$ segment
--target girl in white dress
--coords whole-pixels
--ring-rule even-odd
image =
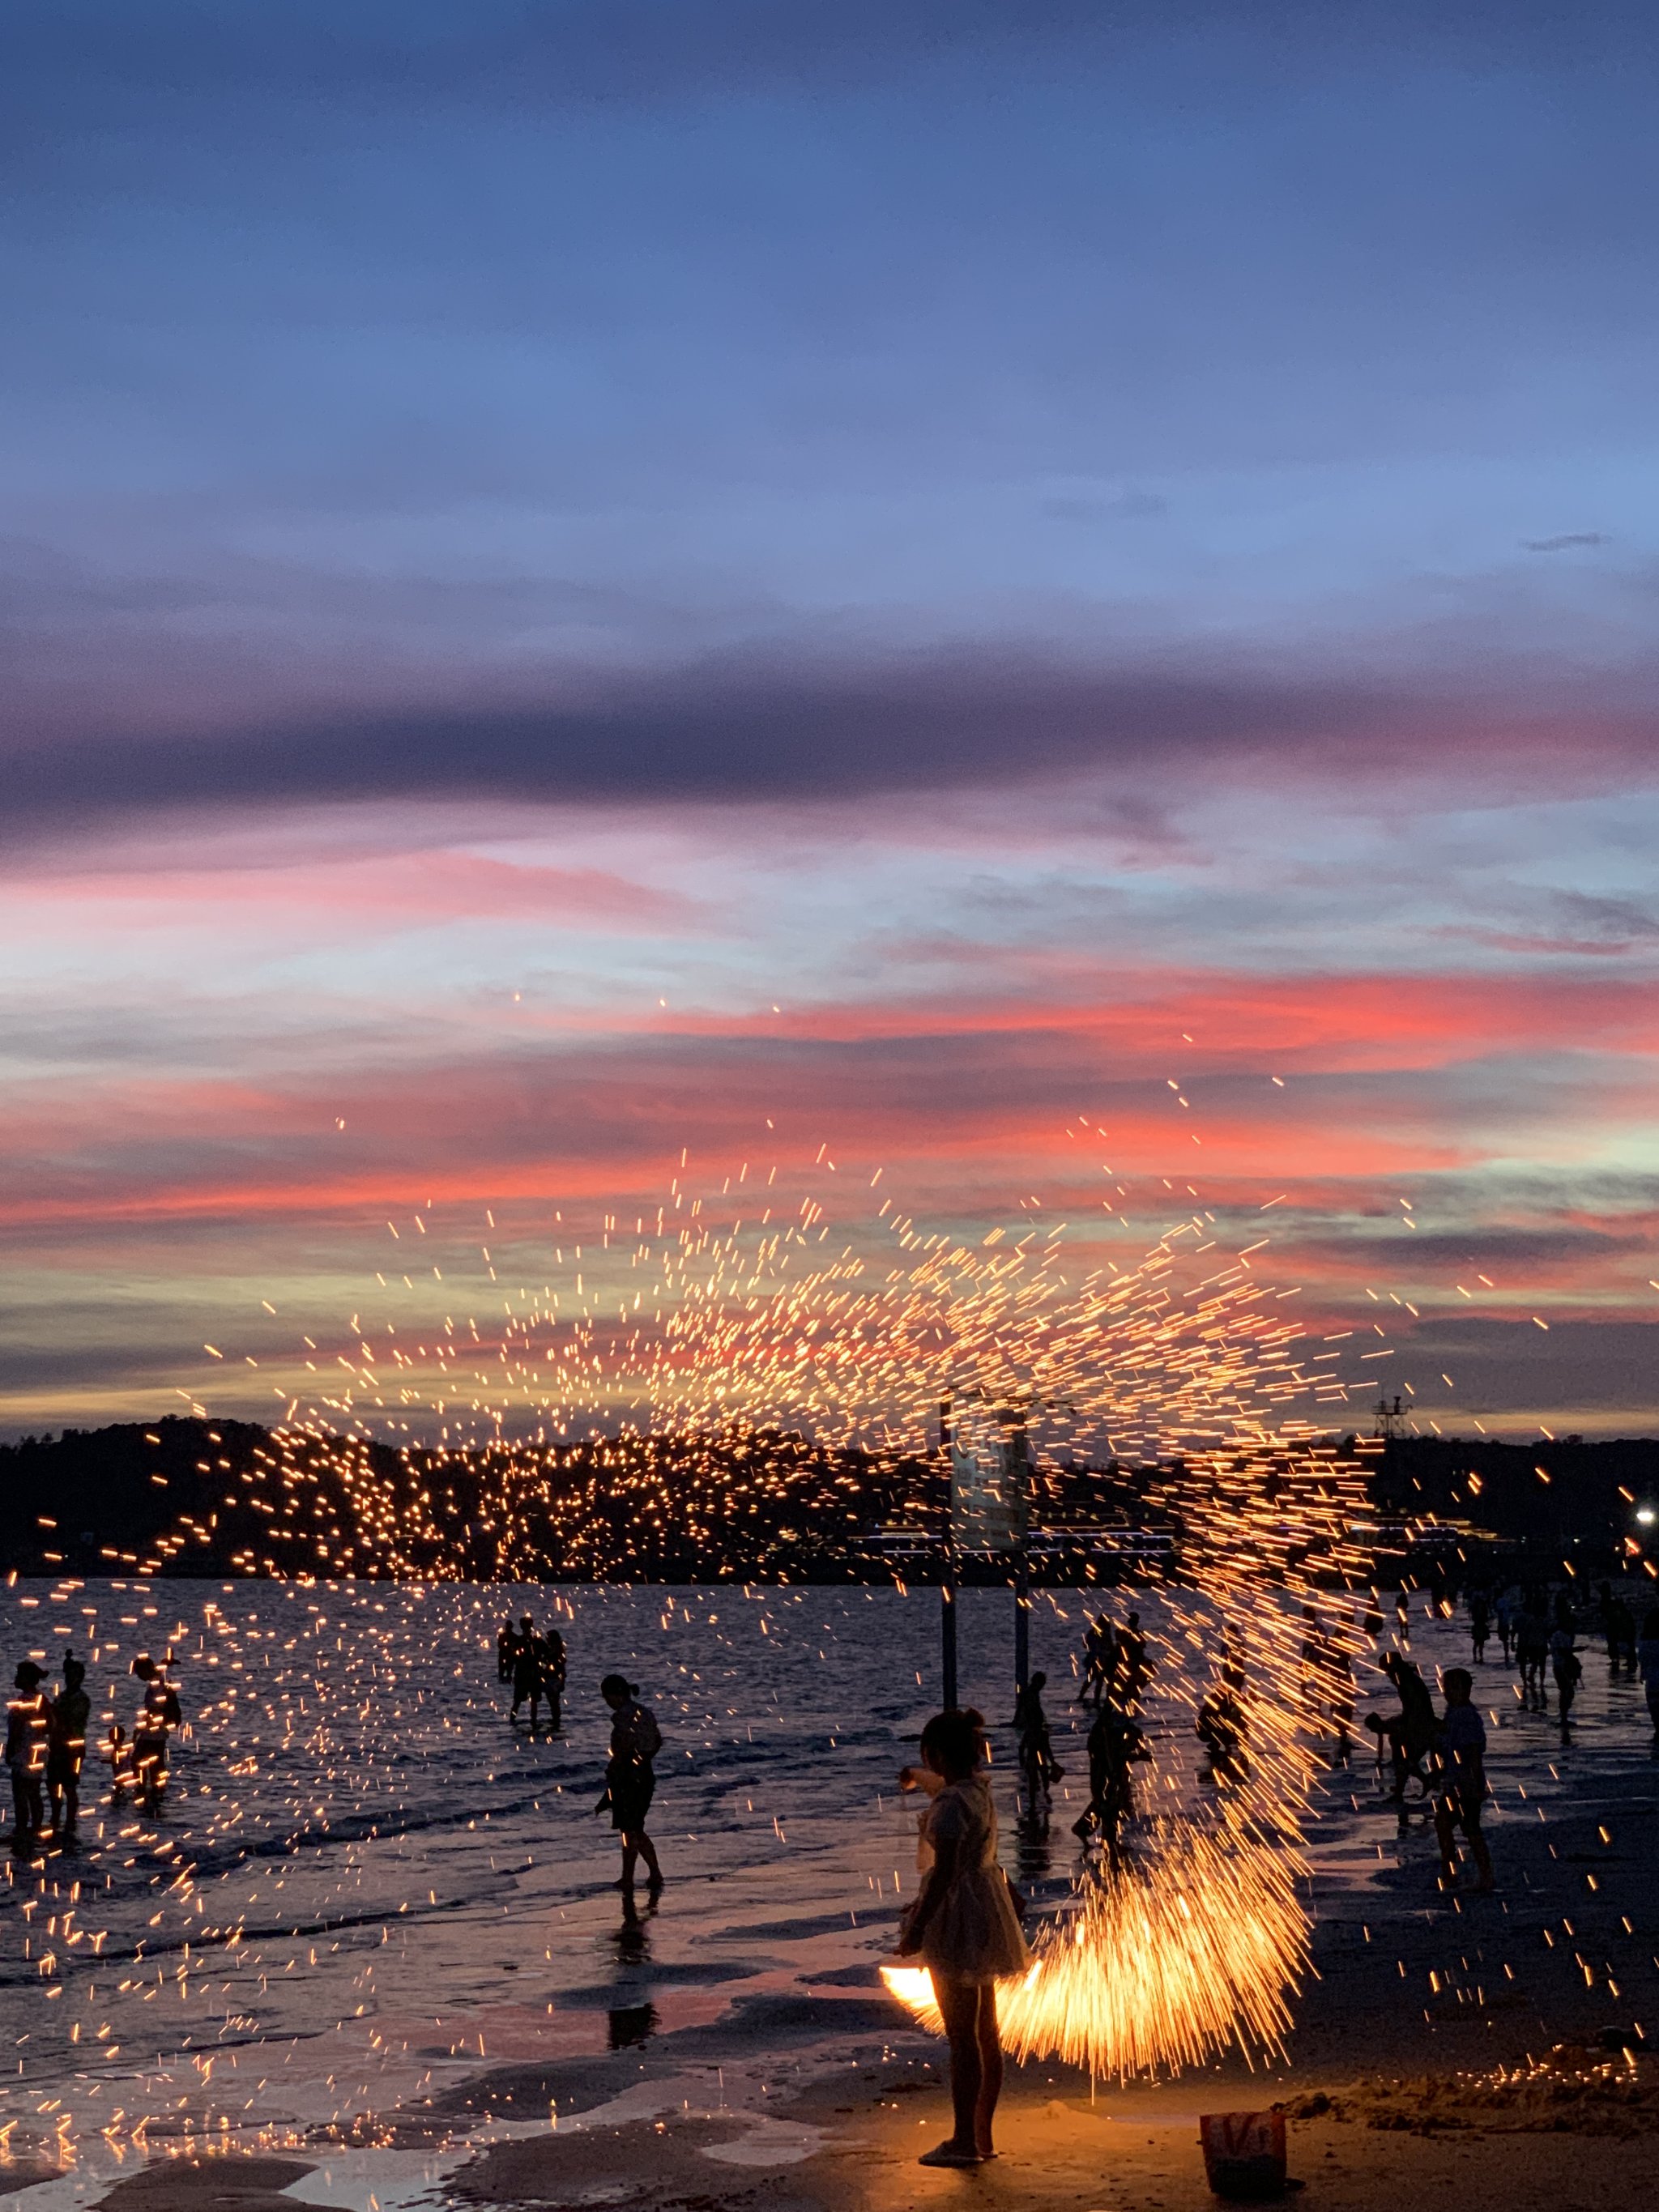
[[[919,1955],[930,1972],[950,2045],[955,2132],[920,2160],[928,2166],[973,2166],[994,2157],[993,2118],[1002,2085],[1003,2063],[997,2020],[995,1981],[1024,1972],[1031,1963],[1012,1897],[997,1856],[997,1820],[986,1769],[982,1718],[977,1712],[951,1711],[935,1715],[922,1733],[920,1750],[929,1777],[937,1778],[922,1834],[933,1862],[918,1897],[901,1923],[900,1955]]]

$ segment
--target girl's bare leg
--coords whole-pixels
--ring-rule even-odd
[[[979,2026],[980,1988],[936,1972],[934,1981],[950,2048],[954,2126],[950,2147],[968,2155],[977,2154],[976,2117],[983,2085]]]
[[[974,2143],[981,2157],[994,2156],[993,2121],[1003,2084],[1004,2060],[1000,2038],[995,1984],[985,1983],[977,1987],[976,2045],[981,2081],[974,2110]]]

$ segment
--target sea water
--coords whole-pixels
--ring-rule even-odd
[[[881,2020],[876,1969],[915,1878],[915,1808],[896,1781],[939,1692],[939,1596],[925,1589],[547,1587],[64,1580],[0,1591],[7,1664],[32,1655],[57,1679],[69,1649],[88,1661],[93,1716],[77,1847],[10,1861],[0,1894],[0,2125],[7,2148],[227,2139],[295,2143],[330,2127],[362,2140],[455,2080],[507,2061],[594,2058],[725,2023],[728,2052],[764,2059],[769,2038]],[[1037,1592],[1031,1613],[1031,1663],[1047,1672],[1062,1781],[1046,1834],[1017,1820],[1011,1732],[1013,1601],[1007,1591],[971,1589],[960,1597],[963,1694],[993,1722],[1006,1861],[1041,1910],[1064,1911],[1079,1859],[1070,1825],[1087,1797],[1077,1666],[1088,1610],[1139,1607],[1155,1639],[1166,1607],[1158,1592]],[[665,1735],[651,1826],[669,1881],[658,1911],[617,1896],[616,1838],[597,1814],[609,1724],[597,1682],[614,1669],[637,1683]],[[1322,1912],[1389,1911],[1364,1886],[1392,1851],[1363,1734],[1352,1772],[1334,1771],[1311,1832],[1311,1900]],[[112,1720],[131,1733],[140,1699],[131,1660],[169,1655],[185,1716],[160,1816],[112,1802],[100,1744]],[[526,1613],[565,1637],[570,1677],[558,1735],[511,1722],[495,1663],[498,1626]],[[1565,1785],[1551,1759],[1553,1722],[1519,1711],[1494,1638],[1477,1698],[1492,1715],[1492,1771],[1501,1804],[1523,1775],[1530,1808]],[[1578,1762],[1628,1756],[1642,1729],[1635,1697],[1591,1666],[1581,1697]],[[1149,1692],[1146,1717],[1164,1766],[1192,1781],[1191,1684],[1164,1676]],[[1410,1630],[1425,1674],[1466,1658],[1466,1632],[1425,1615],[1420,1598]],[[1361,1668],[1358,1710],[1391,1704],[1386,1683]]]

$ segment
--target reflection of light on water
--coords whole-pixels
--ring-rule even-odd
[[[1036,1961],[1027,1976],[999,1985],[999,2017],[1005,2045],[1018,2058],[1055,2057],[1102,2075],[1157,2074],[1201,2062],[1233,2043],[1243,2050],[1276,2046],[1291,2021],[1285,1997],[1307,1956],[1308,1923],[1293,1890],[1294,1869],[1273,1846],[1188,1831],[1170,1843],[1152,1870],[1127,1867],[1086,1888],[1079,1913],[1037,1938]],[[930,1976],[924,1968],[884,1967],[887,1987],[926,2028],[943,2032]]]

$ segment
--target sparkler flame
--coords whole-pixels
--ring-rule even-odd
[[[1289,2003],[1308,1954],[1308,1921],[1294,1892],[1295,1865],[1255,1844],[1237,1851],[1194,1830],[1168,1838],[1147,1867],[1127,1862],[1085,1883],[1077,1913],[1040,1931],[1028,1973],[999,1986],[998,2009],[1004,2045],[1018,2058],[1055,2057],[1102,2076],[1158,2075],[1204,2062],[1232,2044],[1245,2052],[1277,2047],[1291,2022]],[[944,2027],[927,1970],[891,1966],[882,1968],[884,1983],[921,2025],[938,2033]]]

